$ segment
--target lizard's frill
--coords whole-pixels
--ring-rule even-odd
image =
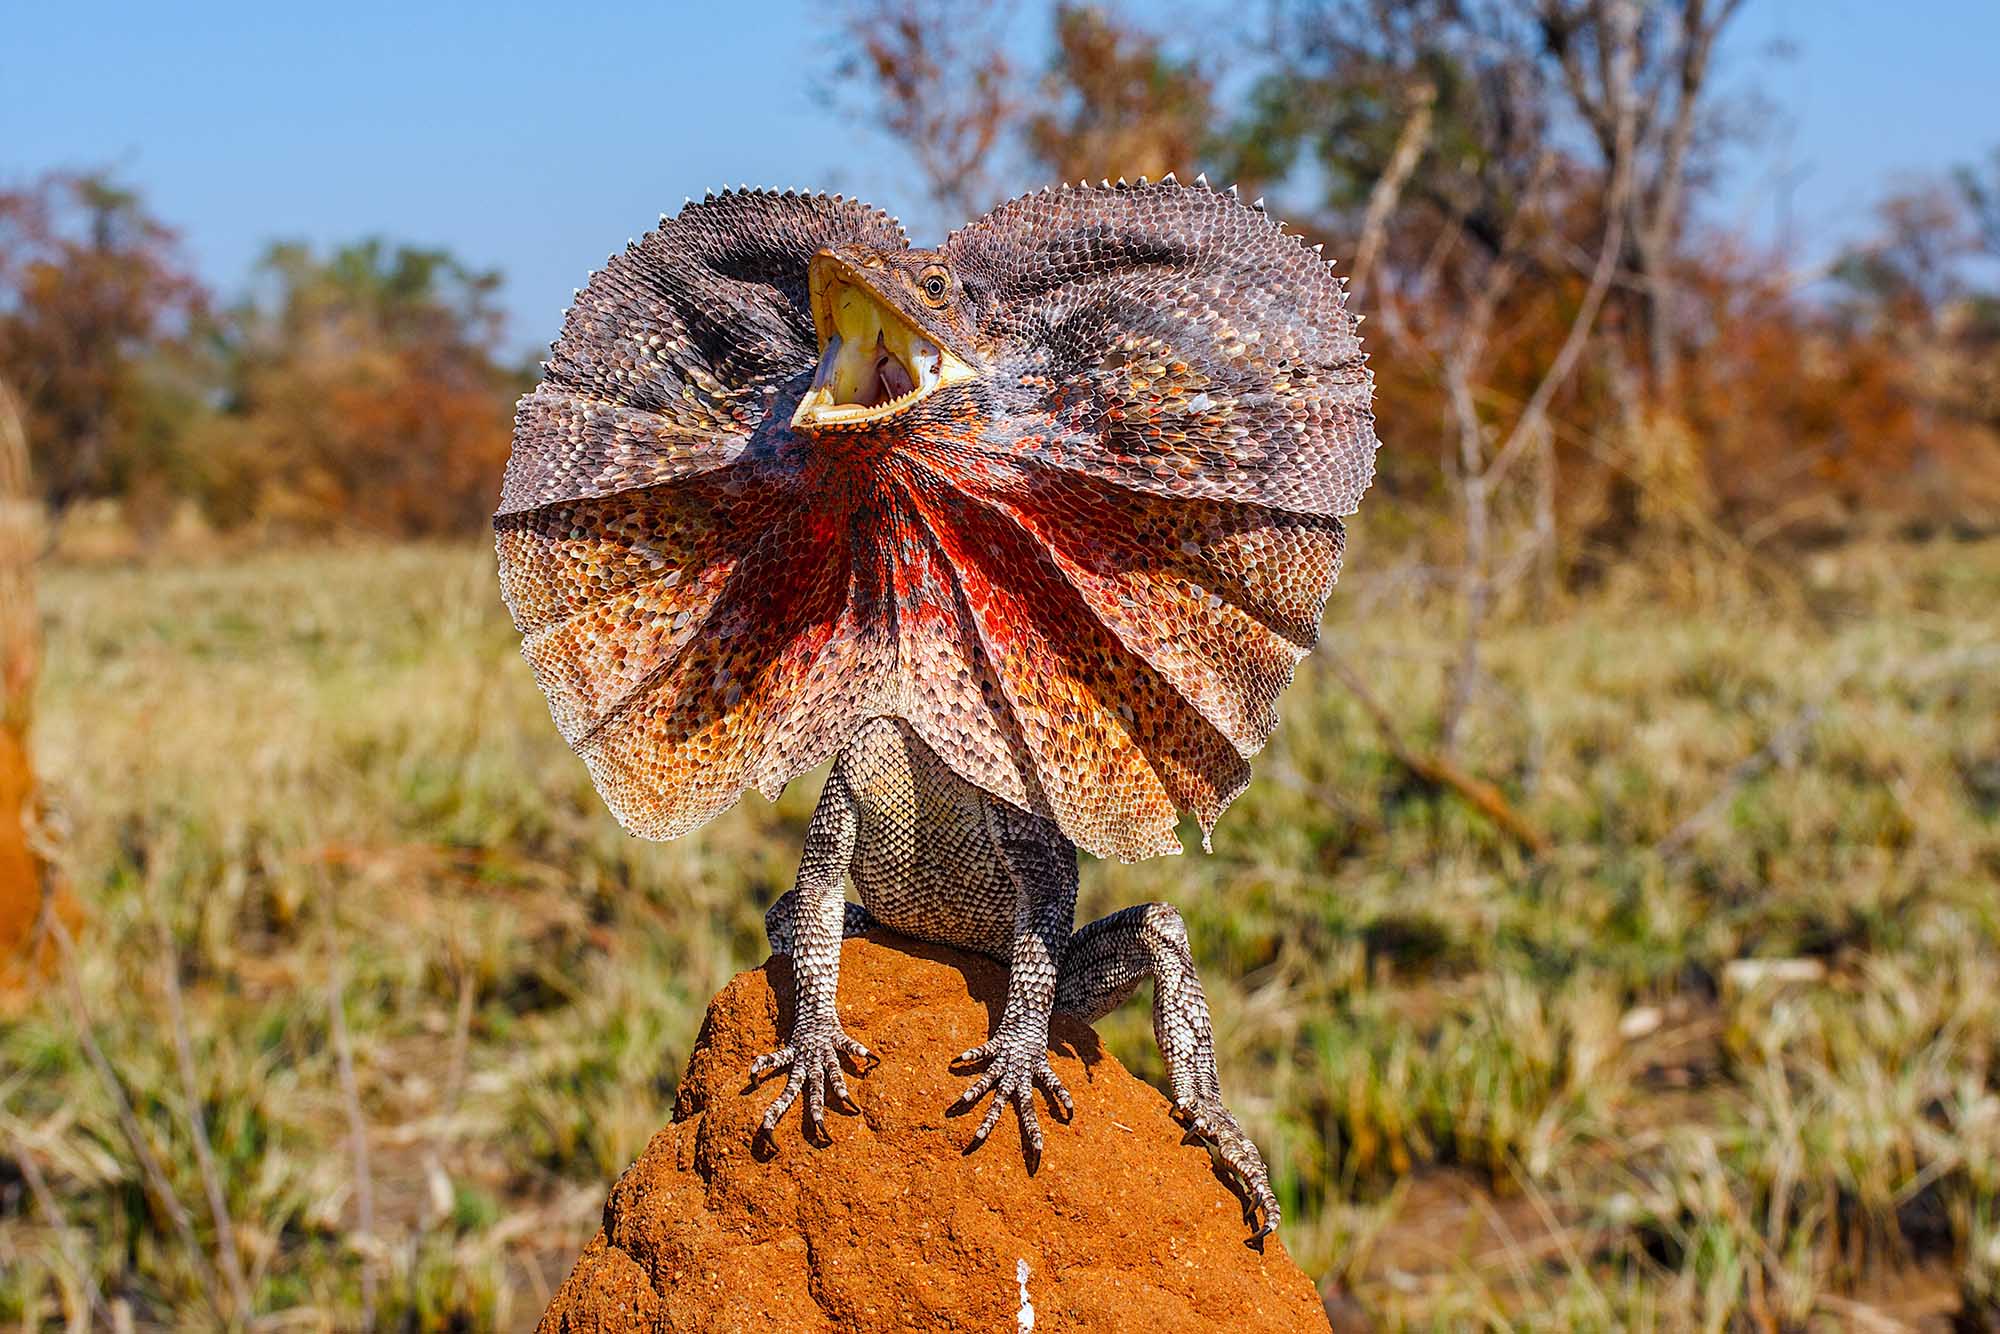
[[[819,195],[728,194],[694,205],[609,263],[578,296],[541,386],[522,403],[497,526],[503,588],[557,722],[623,823],[651,838],[683,834],[755,787],[769,794],[830,756],[871,716],[902,716],[962,778],[1054,819],[1085,850],[1130,859],[1179,850],[1177,811],[1193,813],[1205,832],[1249,779],[1248,760],[1276,725],[1275,701],[1313,641],[1342,548],[1341,514],[1353,508],[1373,461],[1367,374],[1335,281],[1313,254],[1259,213],[1205,188],[1168,186],[1042,193],[1005,206],[949,240],[944,253],[1002,300],[987,311],[988,384],[908,424],[829,442],[786,425],[817,359],[803,276],[815,249],[844,241],[904,246],[892,219],[854,202]]]

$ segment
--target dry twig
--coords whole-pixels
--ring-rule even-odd
[[[179,954],[165,923],[160,924],[164,987],[167,999],[169,1023],[173,1033],[177,1067],[194,1151],[216,1234],[216,1246],[221,1272],[229,1287],[238,1320],[247,1320],[254,1306],[236,1245],[235,1232],[218,1168],[211,1147],[194,1072],[194,1064],[179,977]]]
[[[1793,718],[1771,735],[1764,745],[1731,768],[1717,792],[1697,810],[1679,823],[1655,845],[1655,851],[1664,859],[1672,861],[1685,853],[1698,833],[1724,809],[1742,787],[1776,765],[1789,765],[1795,761],[1822,712],[1822,705],[1816,701],[1804,706]]]
[[[9,1137],[14,1141],[11,1156],[18,1167],[40,1212],[57,1238],[57,1244],[71,1269],[84,1299],[82,1312],[71,1312],[70,1327],[74,1330],[87,1329],[92,1316],[105,1312],[102,1295],[87,1261],[76,1245],[74,1234],[58,1201],[50,1189],[31,1148],[17,1134]]]
[[[43,928],[57,944],[60,969],[73,1028],[85,1054],[112,1101],[119,1128],[140,1169],[143,1188],[155,1206],[168,1220],[195,1270],[207,1305],[219,1323],[229,1325],[229,1317],[219,1291],[219,1281],[195,1234],[190,1215],[174,1191],[164,1169],[144,1135],[123,1082],[95,1038],[82,990],[76,974],[74,941],[50,900],[43,901]]]

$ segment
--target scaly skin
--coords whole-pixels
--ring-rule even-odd
[[[1045,1059],[1051,1006],[1094,1018],[1149,978],[1178,1114],[1242,1176],[1267,1228],[1277,1217],[1260,1157],[1220,1100],[1208,1013],[1178,916],[1162,904],[1133,908],[1073,933],[1076,849],[1129,861],[1179,850],[1178,816],[1192,813],[1206,838],[1277,722],[1276,701],[1316,637],[1352,513],[1373,472],[1372,380],[1338,281],[1314,249],[1229,193],[1168,182],[1041,191],[1006,203],[929,250],[912,248],[894,218],[841,196],[751,191],[708,196],[612,258],[577,297],[536,390],[520,402],[496,528],[503,591],[556,722],[622,823],[648,838],[685,834],[755,787],[769,796],[826,759],[840,756],[810,831],[798,883],[769,916],[773,946],[801,970],[796,1030],[757,1070],[788,1072],[768,1126],[802,1096],[812,1131],[846,1091],[840,1057],[866,1062],[835,1013],[839,937],[868,921],[1008,961],[1009,1001],[968,1097],[995,1094],[979,1136],[1012,1104],[1033,1153],[1041,1143],[1032,1090],[1071,1106]],[[842,906],[842,879],[852,879],[866,907]]]
[[[864,726],[836,763],[809,827],[796,888],[779,899],[766,918],[773,954],[791,956],[797,984],[796,1016],[788,1044],[754,1063],[752,1077],[786,1069],[789,1077],[761,1123],[767,1135],[803,1094],[808,1134],[824,1142],[826,1100],[851,1103],[839,1057],[872,1058],[840,1028],[835,1009],[841,938],[877,927],[983,954],[1009,964],[1009,992],[999,1025],[990,1041],[957,1057],[958,1063],[987,1065],[956,1105],[969,1108],[990,1092],[995,1095],[973,1138],[983,1144],[1008,1104],[1017,1112],[1032,1171],[1045,1144],[1033,1097],[1039,1087],[1066,1119],[1075,1113],[1073,1099],[1047,1062],[1050,1015],[1058,1010],[1092,1023],[1128,999],[1143,979],[1154,983],[1154,1031],[1167,1064],[1176,1112],[1244,1184],[1247,1220],[1261,1214],[1258,1238],[1275,1229],[1281,1215],[1261,1156],[1221,1099],[1209,1014],[1180,917],[1169,904],[1137,905],[1075,930],[1076,850],[1051,821],[1009,807],[959,779],[900,721],[876,718]],[[843,901],[843,873],[850,874],[862,904]]]

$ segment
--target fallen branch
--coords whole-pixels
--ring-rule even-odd
[[[1741,788],[1777,765],[1791,766],[1801,758],[1822,715],[1846,684],[1863,670],[1858,663],[1849,662],[1832,672],[1786,724],[1773,731],[1762,746],[1729,769],[1716,793],[1654,844],[1654,851],[1669,862],[1683,855],[1703,828],[1725,809]],[[1926,680],[1930,672],[1981,667],[2000,659],[2000,644],[1975,643],[1896,665],[1896,674],[1901,681]]]
[[[1545,856],[1552,846],[1546,836],[1515,809],[1498,787],[1466,771],[1447,756],[1418,752],[1406,743],[1397,724],[1351,668],[1337,655],[1327,655],[1332,669],[1370,716],[1389,751],[1405,768],[1430,787],[1451,791],[1491,821],[1533,857]]]
[[[1435,786],[1451,789],[1503,830],[1534,857],[1545,856],[1551,847],[1547,837],[1516,810],[1496,786],[1467,772],[1447,757],[1404,753],[1398,757],[1414,774]]]

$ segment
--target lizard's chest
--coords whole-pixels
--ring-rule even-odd
[[[981,792],[953,777],[946,782],[886,783],[855,791],[860,816],[851,874],[860,900],[883,925],[902,934],[946,944],[1005,960],[1012,948],[1016,890],[995,845]]]

